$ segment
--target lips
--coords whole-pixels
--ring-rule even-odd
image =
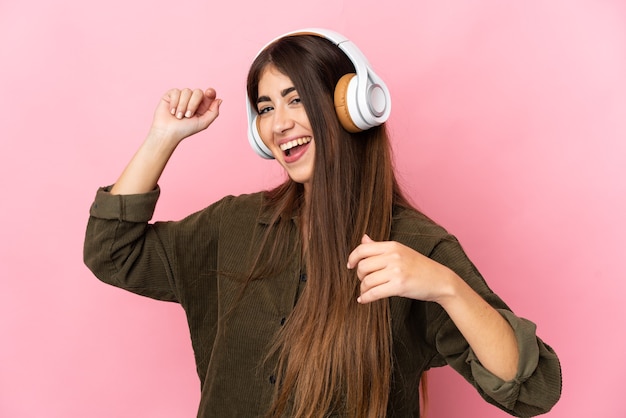
[[[285,157],[285,162],[293,162],[299,159],[304,153],[308,148],[309,145],[312,140],[312,137],[308,136],[291,140],[284,143],[280,144],[280,148],[283,152]]]
[[[305,144],[307,144],[313,139],[310,137],[302,137],[284,143],[280,145],[280,149],[288,155],[289,155],[289,151],[294,148]]]

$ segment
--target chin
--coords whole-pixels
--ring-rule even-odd
[[[304,184],[310,183],[312,176],[308,174],[302,173],[293,173],[287,172],[288,175],[291,180],[297,183]]]
[[[290,179],[295,182],[301,184],[305,185],[310,184],[310,178],[303,178],[294,176],[290,176]]]

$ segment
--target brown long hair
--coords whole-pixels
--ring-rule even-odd
[[[351,135],[340,126],[332,104],[334,87],[341,76],[354,71],[352,63],[336,46],[324,38],[308,35],[300,35],[281,38],[262,51],[251,66],[247,81],[248,99],[255,105],[258,94],[258,82],[265,68],[270,64],[290,78],[299,94],[311,125],[316,146],[315,164],[308,206],[303,204],[303,187],[289,179],[277,188],[266,193],[266,203],[274,212],[272,242],[266,239],[263,246],[271,248],[269,258],[256,265],[250,277],[263,278],[280,269],[286,256],[300,256],[284,245],[293,215],[308,222],[307,252],[304,257],[308,278],[306,287],[270,351],[278,360],[276,388],[273,403],[267,416],[324,417],[334,412],[356,417],[377,417],[386,416],[393,362],[389,303],[387,299],[364,305],[356,303],[360,284],[355,272],[346,268],[349,253],[357,246],[365,232],[374,240],[389,240],[394,205],[410,206],[402,194],[395,179],[388,136],[384,125]]]

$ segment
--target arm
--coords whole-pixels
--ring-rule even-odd
[[[443,291],[435,301],[443,307],[473,350],[480,363],[489,371],[503,380],[508,381],[514,379],[518,370],[519,352],[515,335],[512,328],[502,315],[491,306],[464,281],[452,271],[444,267],[441,277]]]
[[[169,91],[162,97],[156,110],[151,128],[148,135],[111,190],[111,194],[137,194],[146,193],[154,189],[169,159],[180,142],[185,138],[207,128],[218,117],[221,100],[216,98],[216,93],[214,89],[210,88],[203,92],[197,89],[192,91],[188,89],[182,90],[173,89]]]
[[[397,242],[374,242],[368,236],[364,236],[361,245],[354,250],[350,256],[348,263],[349,268],[357,267],[357,275],[361,281],[361,295],[358,299],[359,303],[367,303],[390,296],[400,296],[418,300],[436,302],[443,307],[474,351],[481,364],[491,372],[505,381],[513,379],[517,371],[519,354],[516,339],[512,329],[506,320],[455,273],[447,267]]]
[[[170,230],[167,223],[149,225],[159,193],[157,182],[164,168],[177,145],[185,138],[209,126],[217,117],[221,100],[215,98],[215,90],[173,90],[167,92],[161,99],[157,108],[149,134],[113,187],[100,189],[91,208],[84,244],[84,261],[97,277],[104,282],[153,298],[173,301],[178,300],[171,257]]]
[[[561,392],[561,373],[560,364],[554,351],[536,336],[536,326],[530,321],[517,317],[489,288],[453,237],[434,239],[435,235],[418,236],[409,234],[412,238],[406,241],[412,248],[396,242],[374,242],[367,238],[349,255],[348,268],[355,268],[362,285],[359,301],[364,303],[390,296],[402,296],[428,301],[426,313],[428,324],[426,341],[439,355],[430,362],[430,367],[449,364],[469,381],[487,401],[516,416],[533,416],[549,411],[558,400]],[[490,341],[494,346],[493,350],[488,346]],[[513,376],[508,376],[512,366]]]

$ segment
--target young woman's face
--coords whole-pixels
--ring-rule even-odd
[[[312,178],[314,166],[315,146],[309,121],[299,95],[289,77],[280,72],[270,64],[263,72],[259,81],[257,107],[259,112],[258,121],[258,129],[262,140],[293,181],[304,184],[306,190]]]

